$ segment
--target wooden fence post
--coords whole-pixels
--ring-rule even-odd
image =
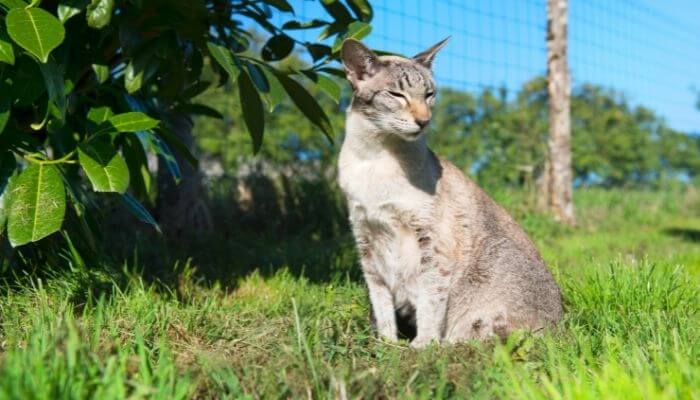
[[[547,62],[549,109],[549,125],[548,158],[545,163],[540,189],[541,201],[557,220],[567,224],[575,225],[575,216],[573,202],[573,191],[571,143],[570,104],[571,85],[567,59],[567,35],[568,17],[567,12],[568,0],[547,0]]]

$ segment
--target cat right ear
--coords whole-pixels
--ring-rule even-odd
[[[357,87],[357,82],[368,78],[375,74],[379,67],[379,60],[375,53],[360,42],[354,39],[347,39],[342,43],[341,53],[341,57],[348,79],[353,87]]]

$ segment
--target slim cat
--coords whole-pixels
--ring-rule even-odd
[[[514,329],[523,328],[535,331],[553,325],[561,318],[562,310],[560,291],[533,243],[515,221],[483,191],[452,164],[438,157],[427,147],[425,135],[437,91],[431,70],[436,53],[445,45],[446,39],[411,59],[394,56],[378,56],[357,40],[345,40],[340,54],[354,95],[347,111],[346,134],[339,157],[339,183],[347,198],[351,223],[362,265],[378,333],[387,340],[398,340],[397,315],[413,321],[417,333],[410,346],[422,347],[433,341],[456,342],[493,336],[505,337]]]

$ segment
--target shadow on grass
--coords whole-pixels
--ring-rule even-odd
[[[668,228],[663,230],[663,233],[672,236],[677,237],[689,242],[700,243],[700,229],[686,228]]]
[[[14,249],[0,242],[0,283],[5,282],[7,287],[20,286],[30,279],[51,280],[75,286],[76,302],[84,301],[87,292],[106,293],[111,286],[105,282],[114,282],[119,286],[126,283],[135,275],[168,290],[178,289],[184,275],[203,285],[218,283],[225,289],[235,289],[239,280],[255,271],[264,277],[272,276],[284,269],[293,276],[320,283],[347,279],[358,281],[362,278],[344,204],[337,188],[326,180],[285,180],[274,184],[256,176],[254,181],[246,182],[245,203],[235,194],[241,190],[237,182],[218,182],[213,185],[206,202],[211,213],[212,229],[207,232],[196,231],[193,227],[180,234],[158,233],[150,226],[137,220],[121,202],[101,198],[96,232],[100,235],[92,248],[81,232],[77,217],[69,212],[66,221],[66,234],[54,235],[31,246]]]
[[[178,235],[158,235],[149,228],[135,230],[133,225],[107,229],[113,257],[135,266],[144,279],[163,283],[171,287],[176,285],[185,265],[193,267],[197,278],[207,283],[217,282],[227,288],[234,288],[238,280],[254,271],[269,277],[284,268],[295,277],[303,277],[312,282],[329,282],[339,279],[361,280],[361,274],[344,204],[336,187],[325,180],[289,180],[284,178],[274,184],[263,177],[256,177],[249,182],[218,182],[213,188],[207,203],[211,215],[212,229],[208,232],[189,231]]]

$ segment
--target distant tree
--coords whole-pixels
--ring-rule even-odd
[[[481,183],[489,186],[530,184],[535,170],[540,170],[546,147],[545,143],[547,130],[546,103],[546,80],[540,78],[527,83],[512,101],[504,89],[495,91],[487,89],[475,96],[465,92],[458,92],[451,90],[442,90],[435,114],[434,135],[429,136],[430,143],[439,153],[474,174]]]
[[[686,134],[670,128],[666,122],[652,111],[642,106],[632,107],[620,93],[591,84],[584,84],[574,88],[571,98],[572,159],[573,179],[578,185],[628,186],[656,186],[667,180],[698,176],[700,172],[700,137]],[[515,96],[487,89],[475,94],[447,89],[441,90],[434,114],[434,133],[429,136],[431,146],[439,153],[471,173],[483,184],[490,186],[528,184],[528,173],[536,174],[544,169],[548,153],[546,140],[548,129],[547,96],[547,81],[543,78],[536,78],[526,83]]]

